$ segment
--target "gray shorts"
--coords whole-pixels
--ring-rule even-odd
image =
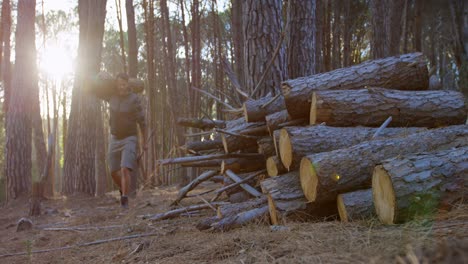
[[[137,136],[131,136],[121,139],[117,139],[115,136],[111,135],[109,146],[108,160],[111,173],[112,172],[117,171],[124,167],[134,170],[136,166],[136,161],[137,155],[136,157],[137,147]]]

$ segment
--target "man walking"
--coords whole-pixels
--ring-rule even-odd
[[[130,185],[130,172],[137,169],[137,124],[139,125],[145,139],[145,135],[146,127],[144,111],[138,96],[130,90],[128,74],[122,73],[117,75],[115,82],[110,82],[114,85],[99,85],[99,82],[107,78],[102,74],[98,75],[97,85],[91,85],[91,92],[101,99],[109,102],[110,114],[110,132],[111,134],[109,144],[108,162],[114,183],[119,187],[121,195],[121,207],[127,209],[128,207],[128,196]],[[142,145],[145,146],[145,141]]]

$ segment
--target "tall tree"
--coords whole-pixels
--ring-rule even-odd
[[[243,61],[244,39],[243,38],[242,10],[243,0],[232,0],[232,12],[231,16],[232,32],[232,40],[234,48],[234,61],[235,61],[234,65],[235,72],[239,81],[243,87],[244,76],[243,69],[244,64]]]
[[[317,29],[315,21],[316,17],[316,0],[288,0],[288,18],[289,24],[286,30],[288,36],[287,46],[288,78],[294,78],[311,75],[315,73],[316,63],[316,40],[315,38]]]
[[[351,0],[345,0],[344,3],[344,24],[343,31],[344,29],[343,36],[343,67],[347,67],[351,65],[351,40],[353,27],[351,26],[352,24],[353,16],[356,14],[351,14]]]
[[[7,119],[6,142],[6,161],[7,199],[14,199],[31,189],[31,170],[32,166],[31,155],[32,146],[31,142],[32,124],[31,125],[33,97],[31,91],[37,88],[36,56],[35,41],[35,12],[36,0],[18,0],[18,10],[15,49],[15,68],[13,72],[12,89],[10,98],[11,102]]]
[[[243,13],[243,29],[245,46],[244,49],[244,75],[246,88],[252,93],[256,92],[254,98],[262,97],[270,93],[273,95],[279,93],[281,83],[287,76],[287,72],[285,58],[285,50],[281,47],[275,55],[276,46],[278,46],[281,38],[282,22],[281,9],[282,11],[282,0],[246,0],[243,5],[244,12]],[[275,59],[269,71],[266,67],[271,59]],[[259,84],[263,74],[265,74],[265,78],[258,88],[258,91],[254,91]]]
[[[372,29],[371,46],[371,50],[372,58],[376,59],[381,58],[385,56],[385,43],[386,37],[385,18],[386,8],[385,6],[386,0],[370,0],[371,21]]]
[[[99,103],[95,97],[85,92],[87,83],[86,80],[99,72],[104,26],[106,11],[106,4],[107,0],[79,0],[78,4],[79,22],[79,38],[77,70],[75,76],[67,140],[65,151],[64,178],[62,190],[69,195],[77,191],[95,195],[95,180],[96,126],[98,122],[102,122],[100,112]]]
[[[193,0],[191,8],[191,14],[192,18],[191,23],[191,32],[192,54],[192,68],[191,66],[192,74],[192,86],[201,89],[201,77],[202,79],[201,70],[201,45],[200,20],[201,16],[200,11],[200,0]],[[191,112],[195,118],[200,112],[200,98],[192,89],[192,103],[191,101],[192,110]]]
[[[402,28],[402,17],[404,6],[404,0],[386,0],[387,2],[386,6],[388,11],[384,13],[385,15],[386,38],[385,45],[386,43],[385,52],[385,56],[392,56],[396,55],[400,53],[400,43]]]
[[[138,50],[136,30],[135,19],[135,12],[134,7],[133,0],[126,0],[126,13],[127,19],[128,41],[128,65],[129,69],[128,72],[130,77],[137,77],[138,69],[138,59],[137,61],[138,54]]]
[[[2,2],[1,21],[1,30],[2,32],[0,42],[1,40],[0,46],[2,47],[3,53],[1,64],[1,74],[3,82],[4,95],[3,112],[7,115],[10,98],[11,88],[11,68],[10,55],[11,53],[10,42],[12,18],[11,17],[11,6],[9,0],[5,0]]]

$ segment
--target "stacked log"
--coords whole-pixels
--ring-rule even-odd
[[[287,170],[291,170],[299,168],[300,161],[305,156],[309,154],[332,151],[333,150],[349,147],[365,141],[371,140],[377,131],[377,128],[359,127],[332,127],[321,125],[316,126],[302,127],[288,127],[280,130],[279,141],[278,147],[281,160],[284,166]],[[375,139],[403,137],[419,132],[426,131],[422,128],[389,128],[383,130]]]
[[[409,220],[420,214],[435,214],[439,208],[453,205],[455,201],[467,196],[468,194],[468,183],[467,179],[468,171],[468,147],[461,147],[455,149],[402,156],[386,160],[374,168],[372,179],[373,199],[378,217],[382,223],[389,224],[393,224]]]
[[[216,216],[205,218],[196,226],[202,230],[207,229],[225,231],[254,221],[275,224],[285,224],[289,221],[339,217],[344,222],[369,218],[377,214],[382,223],[397,223],[414,217],[415,200],[425,199],[428,192],[453,202],[452,192],[457,197],[464,194],[461,187],[467,185],[462,175],[467,175],[468,125],[462,125],[467,118],[467,106],[461,93],[450,91],[428,91],[428,76],[426,62],[421,53],[412,53],[367,62],[326,73],[285,81],[282,95],[246,101],[243,107],[245,117],[227,121],[214,122],[205,119],[180,122],[206,131],[195,135],[210,133],[210,139],[199,142],[188,142],[184,148],[196,156],[163,160],[159,164],[180,164],[205,170],[193,181],[181,190],[176,202],[189,197],[188,193],[205,180],[223,177],[223,184],[220,188],[196,194],[211,196],[203,200],[208,204],[214,204],[218,200],[230,200],[230,204],[218,204]]]
[[[437,150],[441,150],[459,147],[468,146],[468,125],[461,125],[437,129],[411,135],[405,138],[401,138],[369,141],[347,148],[305,156],[301,161],[300,170],[301,185],[307,199],[311,202],[318,201],[335,200],[338,194],[371,187],[372,174],[375,166],[386,159],[402,155]]]
[[[391,126],[400,127],[404,127],[409,125],[419,127],[438,127],[450,125],[463,124],[467,117],[466,112],[464,95],[455,91],[401,91],[378,88],[368,88],[370,89],[352,90],[328,91],[322,91],[314,92],[312,96],[312,102],[310,110],[310,125],[325,123],[330,126],[354,126],[359,125],[371,127],[380,126],[390,115],[392,118]]]
[[[428,90],[428,78],[427,61],[421,53],[413,53],[369,61],[360,64],[345,68],[337,69],[333,71],[286,81],[282,84],[282,91],[288,113],[294,118],[309,118],[309,110],[311,106],[310,100],[314,91],[323,90],[350,90],[361,89],[365,87],[380,87],[401,90]]]

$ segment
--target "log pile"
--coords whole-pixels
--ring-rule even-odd
[[[200,230],[228,230],[252,222],[268,222],[274,225],[283,224],[289,221],[331,218],[338,217],[345,222],[377,216],[383,224],[391,224],[409,220],[418,215],[448,205],[467,194],[468,154],[467,104],[462,94],[454,91],[430,91],[426,59],[419,52],[365,62],[350,67],[283,82],[282,94],[244,102],[244,118],[220,121],[182,119],[179,124],[205,130],[211,133],[211,137],[202,141],[187,142],[184,148],[192,156],[160,161],[160,164],[179,164],[203,169],[199,176],[181,190],[173,205],[178,205],[197,186],[208,179],[224,177],[223,186],[197,195],[206,196],[204,208],[215,209],[217,215],[201,220],[197,226]]]

